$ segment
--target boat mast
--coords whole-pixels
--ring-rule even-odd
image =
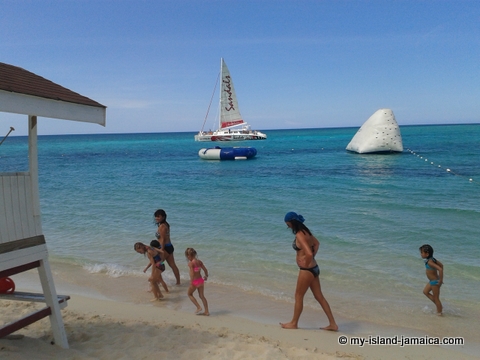
[[[222,101],[223,81],[223,64],[224,62],[222,57],[221,59],[220,74],[219,93],[219,112],[218,129],[222,129]]]

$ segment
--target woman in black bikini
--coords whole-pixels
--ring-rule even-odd
[[[167,217],[166,213],[163,209],[159,209],[154,213],[155,223],[158,227],[157,231],[155,234],[156,238],[160,244],[160,248],[164,251],[166,257],[166,261],[171,268],[173,272],[176,279],[176,284],[180,286],[180,273],[174,259],[174,248],[171,242],[170,235],[170,224],[166,221]]]
[[[334,331],[338,331],[338,327],[335,321],[329,305],[322,293],[319,278],[320,270],[314,258],[319,248],[319,241],[315,238],[307,227],[303,223],[305,220],[302,215],[297,214],[293,211],[286,214],[284,221],[290,229],[291,228],[295,236],[292,246],[296,253],[296,262],[300,269],[295,294],[295,302],[293,318],[289,323],[280,323],[282,328],[291,329],[297,329],[300,316],[303,310],[303,299],[309,287],[315,298],[319,303],[324,311],[329,321],[329,326],[320,329]]]

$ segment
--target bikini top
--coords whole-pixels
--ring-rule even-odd
[[[156,264],[157,263],[161,262],[161,257],[159,253],[157,251],[155,256],[153,256],[153,259]],[[155,251],[156,250],[152,247],[149,248]]]
[[[161,235],[157,232],[155,234],[156,239],[160,240],[161,239]],[[171,242],[170,243],[166,243],[165,246],[165,248],[173,246]],[[158,247],[159,248],[161,249],[161,244],[159,244]]]
[[[192,262],[193,267],[193,271],[196,272],[200,272],[201,268],[201,266],[200,268],[195,260],[194,262]]]
[[[431,257],[428,258],[424,260],[425,262],[425,266],[427,270],[434,270],[433,268],[428,265],[429,260],[431,260],[435,263],[438,261],[435,258]]]
[[[298,252],[299,250],[300,252],[301,248],[298,248],[296,244],[296,237],[293,241],[292,246],[293,249]],[[314,251],[314,247],[312,244],[312,254]]]
[[[161,235],[158,231],[158,229],[155,234],[156,239],[160,239],[161,237]],[[167,225],[167,234],[169,234],[169,229]]]
[[[302,250],[296,246],[296,239],[294,239],[292,244],[292,248],[296,251]]]

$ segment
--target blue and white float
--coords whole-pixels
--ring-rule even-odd
[[[403,145],[399,127],[392,110],[390,109],[379,109],[363,124],[346,147],[346,150],[359,153],[401,152],[403,151]]]
[[[203,148],[199,150],[198,154],[202,159],[209,160],[243,160],[250,159],[256,156],[257,152],[256,148],[250,147],[221,147],[217,146],[213,148]]]

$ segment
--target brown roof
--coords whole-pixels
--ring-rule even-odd
[[[91,99],[74,92],[55,83],[22,68],[0,62],[0,90],[50,99],[57,100],[84,105],[107,108],[107,107]]]

